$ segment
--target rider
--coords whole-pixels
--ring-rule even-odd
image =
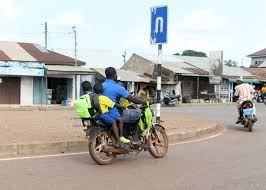
[[[115,116],[110,113],[109,110],[110,109],[114,107],[122,108],[123,109],[124,107],[114,102],[107,97],[102,95],[103,91],[103,88],[101,84],[95,84],[93,89],[94,91],[98,96],[98,105],[100,106],[96,106],[97,108],[98,115],[97,118],[102,120],[107,124],[113,125],[112,126],[112,128],[114,132],[117,142],[128,143],[131,141],[127,139],[123,136],[123,119],[120,117]],[[119,124],[119,129],[118,131],[117,124],[117,120]]]
[[[107,96],[108,97],[114,102],[116,102],[117,98],[120,97],[124,98],[136,104],[145,104],[146,102],[146,101],[131,95],[125,88],[117,83],[117,73],[114,67],[109,67],[105,69],[106,79],[102,85],[103,85],[103,91],[104,89],[103,95]],[[110,113],[115,116],[120,117],[120,114],[117,108],[115,107],[109,110]],[[136,130],[133,141],[133,143],[139,143],[138,132],[138,130]]]
[[[235,88],[235,92],[234,96],[238,97],[238,102],[237,109],[239,116],[237,122],[236,120],[236,124],[238,124],[242,122],[242,118],[243,114],[241,108],[243,102],[249,100],[251,100],[252,102],[253,95],[255,92],[254,88],[249,84],[245,83],[244,82],[243,77],[241,77],[237,79],[237,86]],[[255,117],[256,112],[255,108],[255,104],[253,101],[253,105],[255,121],[257,120],[256,115]]]

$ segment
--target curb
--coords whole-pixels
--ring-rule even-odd
[[[22,155],[41,154],[45,154],[62,153],[69,152],[88,151],[88,144],[87,140],[74,140],[70,141],[59,141],[40,143],[30,143],[12,144],[0,145],[0,156],[11,156]],[[169,143],[185,140],[214,132],[218,129],[217,124],[214,124],[209,127],[203,128],[204,129],[199,129],[196,131],[180,132],[167,132],[169,140]]]

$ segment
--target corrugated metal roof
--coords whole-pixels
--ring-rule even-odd
[[[79,48],[78,51],[78,59],[82,60],[82,61],[86,62],[86,66],[90,67],[90,68],[94,67],[95,68],[102,68],[107,66],[105,65],[112,65],[112,67],[119,68],[124,64],[123,59],[121,55],[121,53],[116,52],[112,50],[106,49],[95,49]],[[72,56],[73,54],[73,50],[69,49],[56,49],[60,52],[61,52],[66,55]]]
[[[140,75],[138,73],[131,71],[120,69],[116,69],[118,77],[119,77],[121,81],[128,82],[142,82],[147,83],[151,82],[151,79],[147,77]],[[94,70],[104,77],[105,77],[105,69],[103,68],[91,68]]]
[[[0,50],[0,60],[9,61],[11,60],[4,52]]]
[[[257,79],[264,82],[266,81],[266,68],[244,68],[245,70],[253,74],[255,77]]]
[[[261,50],[256,52],[249,55],[247,56],[250,57],[265,57],[266,55],[266,48],[265,48]]]
[[[200,57],[186,56],[168,55],[164,55],[162,59],[162,66],[170,70],[179,74],[188,74],[205,75],[205,76],[209,74],[209,58],[207,57]],[[228,76],[252,76],[252,74],[244,70],[239,67],[231,67],[224,65],[223,68],[223,75]],[[135,54],[136,55],[144,58],[155,63],[157,63],[157,56],[155,55]],[[266,67],[266,62],[265,65]]]
[[[29,62],[44,62],[45,64],[62,65],[74,65],[76,61],[72,58],[56,52],[48,50],[44,48],[37,44],[31,43],[8,42],[1,41],[0,42],[0,60],[6,61],[6,60],[10,61]],[[78,62],[79,65],[83,65],[86,63],[79,61]]]
[[[223,75],[232,76],[253,76],[252,74],[239,67],[230,67],[226,65],[224,65],[223,70]]]

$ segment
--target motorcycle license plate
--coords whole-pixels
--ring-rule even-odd
[[[244,109],[243,112],[244,115],[247,116],[253,115],[253,109],[251,108],[247,108],[249,109]]]

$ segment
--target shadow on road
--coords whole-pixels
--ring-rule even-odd
[[[238,125],[228,125],[226,126],[228,130],[238,131],[242,131],[245,132],[246,131],[247,132],[248,131],[247,128],[242,127],[244,126]]]

